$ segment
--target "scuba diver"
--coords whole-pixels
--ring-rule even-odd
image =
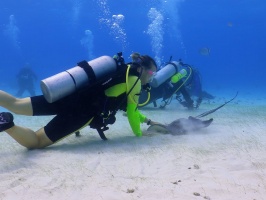
[[[181,60],[177,61],[171,61],[172,57],[170,57],[170,61],[163,65],[157,73],[153,80],[150,84],[151,88],[149,102],[148,102],[142,106],[150,104],[148,103],[153,103],[154,107],[157,107],[157,100],[162,99],[161,103],[159,107],[164,108],[171,103],[174,96],[183,106],[189,109],[197,109],[200,105],[203,98],[212,99],[215,97],[202,90],[201,77],[199,71],[187,64],[184,64]],[[140,97],[140,101],[143,105],[143,102],[147,97],[147,92],[143,91]],[[197,96],[197,101],[196,99],[195,103],[191,96]]]
[[[21,115],[34,116],[55,115],[55,117],[46,125],[35,132],[28,128],[16,125],[13,122],[14,118],[11,112],[4,112],[0,113],[0,131],[5,131],[21,145],[29,149],[43,148],[53,144],[65,137],[80,130],[88,125],[97,130],[103,140],[107,139],[103,132],[108,129],[108,124],[113,124],[116,120],[115,115],[118,110],[122,110],[126,111],[128,120],[132,130],[136,136],[142,136],[142,132],[140,126],[141,122],[150,125],[158,124],[139,112],[138,107],[138,100],[142,85],[146,85],[154,75],[157,69],[155,61],[149,55],[140,55],[137,62],[133,62],[125,65],[122,53],[118,53],[116,59],[108,56],[103,56],[88,62],[86,61],[79,62],[77,66],[70,69],[47,78],[41,81],[41,87],[43,95],[24,98],[17,98],[3,91],[0,91],[0,105],[14,113]]]
[[[36,75],[33,71],[29,66],[24,66],[19,72],[16,77],[18,82],[18,86],[19,88],[16,94],[17,97],[21,97],[25,91],[28,91],[31,96],[35,96],[34,80],[35,81],[37,80],[37,76]]]
[[[198,108],[198,107],[202,101],[202,100],[207,99],[205,100],[210,100],[215,98],[215,96],[214,96],[202,89],[202,77],[198,69],[195,68],[189,65],[188,65],[191,69],[191,77],[186,81],[185,86],[186,90],[190,96],[191,97],[195,97],[197,98],[196,103],[196,108]],[[183,106],[188,107],[190,105],[185,97],[182,93],[182,92],[178,92],[175,94],[177,94],[176,98]],[[183,100],[182,97],[180,94],[181,93],[183,96]]]

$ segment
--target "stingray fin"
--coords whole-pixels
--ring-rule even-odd
[[[211,118],[211,119],[203,121],[204,127],[208,127],[213,121],[213,118]]]
[[[213,119],[214,118],[212,118],[208,120],[201,120],[191,116],[189,116],[188,119],[194,122],[200,123],[204,126],[202,127],[207,127],[212,123]]]

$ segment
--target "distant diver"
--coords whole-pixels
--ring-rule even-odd
[[[177,61],[171,61],[171,57],[169,61],[157,72],[157,73],[150,84],[151,88],[150,89],[150,100],[145,105],[143,102],[147,97],[147,93],[143,90],[140,96],[140,101],[144,107],[150,103],[153,103],[154,107],[157,107],[157,100],[161,99],[160,108],[163,108],[170,104],[173,98],[177,99],[183,106],[189,109],[193,109],[199,107],[203,99],[211,99],[215,98],[215,97],[202,89],[202,83],[201,76],[198,70],[187,64],[184,64],[181,60]],[[191,96],[197,97],[197,101],[196,99],[195,103]]]

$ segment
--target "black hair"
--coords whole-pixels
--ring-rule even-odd
[[[139,64],[145,68],[146,69],[151,69],[153,65],[154,66],[155,66],[157,70],[157,65],[154,59],[147,55],[144,55],[140,56],[140,58],[141,62]]]
[[[153,58],[149,57],[151,56],[145,55],[140,55],[136,53],[135,52],[136,56],[133,60],[132,62],[133,66],[133,68],[142,67],[146,69],[151,69],[153,65],[154,66],[155,66],[157,70],[157,65]]]

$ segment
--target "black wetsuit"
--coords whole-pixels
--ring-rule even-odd
[[[90,125],[94,123],[98,116],[102,114],[109,114],[119,109],[126,111],[128,108],[128,102],[126,92],[128,92],[126,84],[126,73],[124,72],[119,74],[107,83],[103,84],[98,84],[96,85],[77,92],[64,98],[52,103],[48,103],[45,99],[43,95],[31,97],[32,106],[33,110],[33,115],[35,116],[56,115],[44,128],[46,134],[51,141],[55,142],[65,137],[70,134],[75,132],[81,129],[90,124]],[[139,119],[134,119],[134,120],[129,117],[129,121],[134,133],[137,135],[139,131],[134,129],[131,124],[132,121],[137,121],[144,122],[143,115],[139,115],[139,114],[137,109],[133,109],[135,116],[140,116]],[[109,91],[108,96],[105,92],[109,89],[121,85],[121,90],[119,94],[113,94]],[[138,81],[136,72],[131,70],[128,77],[136,77],[133,79]],[[129,96],[132,95],[137,95],[132,92]],[[117,93],[117,90],[113,92],[113,93]],[[127,113],[131,116],[133,114]],[[132,82],[131,85],[135,85]],[[137,101],[136,106],[137,108]]]

